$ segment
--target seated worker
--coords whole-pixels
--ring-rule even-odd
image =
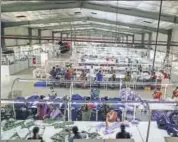
[[[106,128],[110,127],[109,126],[109,122],[120,122],[120,119],[118,117],[117,111],[116,113],[113,108],[110,108],[110,111],[107,113],[106,118]]]
[[[48,96],[53,98],[54,97],[58,96],[57,95],[57,93],[54,89],[52,85],[50,88],[50,92]]]
[[[53,79],[56,79],[56,70],[54,66],[50,72],[50,76],[51,75]]]
[[[66,80],[70,80],[71,78],[71,74],[68,69],[67,72],[65,74],[65,78]]]
[[[47,115],[48,111],[48,105],[44,103],[42,104],[38,104],[37,107],[37,115],[36,113],[35,118],[37,118],[39,120],[43,120],[46,115]],[[40,96],[41,100],[45,99],[44,98],[44,96]]]
[[[85,71],[83,69],[80,75],[80,77],[81,83],[79,85],[80,87],[85,88],[86,84],[86,82],[85,82],[87,78],[86,75]]]
[[[161,99],[162,95],[161,89],[159,88],[158,87],[156,91],[154,91],[153,96],[154,99]]]
[[[131,72],[126,72],[126,74],[124,78],[125,81],[130,81],[131,78],[130,73]]]
[[[111,77],[111,81],[116,81],[116,75],[114,70]]]
[[[109,73],[112,74],[116,72],[114,70],[112,66],[111,69]]]
[[[81,108],[82,114],[82,121],[90,121],[92,109],[94,106],[94,105],[89,103],[90,101],[90,97],[87,97],[86,100],[86,104]]]
[[[78,127],[76,126],[75,125],[72,129],[73,134],[71,137],[71,133],[70,130],[66,130],[69,132],[69,136],[68,140],[69,142],[73,142],[74,139],[86,139],[86,134],[78,132]]]
[[[178,87],[176,87],[176,88],[173,92],[172,99],[177,98],[178,98]]]
[[[103,80],[103,76],[101,72],[101,69],[96,75],[96,80],[97,82],[101,82]],[[98,83],[98,88],[100,88],[100,83]]]
[[[57,107],[50,105],[48,107],[47,113],[44,117],[45,120],[45,118],[56,119],[62,116],[62,113]]]
[[[73,71],[73,69],[71,65],[68,69],[68,70],[71,74]]]
[[[102,121],[106,121],[106,116],[107,114],[110,110],[110,108],[108,104],[107,105],[108,97],[105,97],[104,100],[104,102],[100,110],[102,117]]]
[[[83,69],[80,75],[80,80],[86,80],[86,74],[84,70]]]
[[[126,132],[125,129],[125,125],[122,124],[120,127],[121,130],[122,131],[116,134],[116,139],[130,139],[131,138],[130,133]]]

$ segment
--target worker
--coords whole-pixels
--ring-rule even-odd
[[[84,106],[83,105],[81,110],[82,112],[82,121],[90,121],[92,109],[94,106],[91,102],[90,104],[90,97],[86,97],[86,104]]]
[[[102,76],[101,69],[96,75],[96,80],[98,83],[98,88],[100,88],[100,83],[103,79],[103,74]]]
[[[125,125],[123,124],[120,126],[121,132],[117,133],[116,135],[116,139],[130,139],[131,138],[130,133],[126,132],[125,127]]]
[[[126,72],[126,74],[124,78],[125,81],[130,81],[131,78],[130,73],[131,72]]]
[[[158,87],[156,91],[154,91],[153,96],[154,99],[161,99],[162,95],[161,89],[159,88]]]
[[[173,92],[172,98],[175,99],[173,98],[178,98],[178,87],[176,87],[176,88]]]
[[[53,79],[56,79],[56,70],[54,66],[50,72],[50,76],[51,75]]]
[[[57,96],[57,92],[55,91],[53,86],[51,86],[50,89],[49,97],[52,98],[58,97]]]
[[[39,141],[43,142],[43,138],[39,135],[39,131],[40,131],[39,127],[34,127],[32,133],[33,131],[33,136],[27,139],[30,140],[41,140]]]
[[[67,72],[65,74],[65,78],[66,80],[70,80],[71,75],[68,69]]]
[[[70,130],[66,130],[69,132],[69,137],[68,141],[71,142],[73,142],[74,139],[85,139],[86,138],[86,134],[78,132],[78,127],[76,126],[75,125],[72,129],[73,134],[71,137],[71,133]]]
[[[87,80],[86,74],[84,70],[82,70],[82,72],[80,76],[81,84],[80,82],[80,87],[85,88],[86,82],[86,78]]]
[[[112,74],[116,72],[114,70],[112,66],[111,69],[109,73]]]
[[[93,76],[95,72],[95,68],[94,70],[93,66],[91,66],[90,71],[90,77],[89,75],[91,82],[93,80]]]
[[[73,69],[71,65],[68,69],[71,74],[73,71]]]
[[[119,120],[118,115],[116,111],[115,112],[113,108],[110,108],[110,111],[107,113],[106,118],[106,128],[110,127],[109,126],[109,122],[120,122],[120,118]]]
[[[108,97],[105,97],[104,100],[104,102],[100,110],[100,112],[102,116],[102,120],[105,121],[106,121],[106,116],[107,114],[110,110],[110,108],[108,104],[107,105]]]

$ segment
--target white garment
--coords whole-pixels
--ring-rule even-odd
[[[91,68],[90,71],[90,76],[94,74],[95,73],[95,69],[93,68]]]

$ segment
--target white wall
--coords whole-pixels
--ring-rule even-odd
[[[41,30],[41,36],[44,37],[42,36],[46,37],[46,36],[52,39],[52,30]],[[49,41],[45,40],[42,40],[42,43],[47,43]],[[51,39],[51,41],[52,41],[52,40]]]
[[[5,35],[28,35],[28,29],[24,27],[8,27],[10,28],[5,28]],[[5,43],[7,47],[8,46],[23,45],[29,43],[29,40],[14,39],[5,39]]]
[[[135,34],[135,42],[141,42],[136,40],[141,40],[141,34]]]

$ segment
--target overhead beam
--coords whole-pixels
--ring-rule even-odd
[[[98,4],[90,2],[84,2],[81,6],[81,2],[77,1],[64,2],[58,1],[44,1],[42,2],[19,2],[7,4],[2,4],[2,7],[1,12],[12,12],[31,11],[43,10],[60,9],[64,9],[81,8],[81,7],[85,9],[97,10],[105,12],[117,13],[126,15],[138,17],[151,19],[156,20],[158,20],[159,13],[157,12],[147,11],[141,10],[134,8],[126,8],[122,7],[114,6],[103,4]],[[178,23],[178,16],[166,14],[165,13],[161,15],[161,19],[159,20],[172,23]]]
[[[114,25],[116,26],[116,23],[119,27],[119,25],[122,26],[128,27],[132,29],[139,29],[143,30],[143,32],[151,31],[152,32],[156,32],[156,28],[145,26],[137,24],[132,24],[128,23],[118,22],[110,20],[97,18],[91,17],[72,18],[62,18],[62,19],[58,17],[53,17],[55,18],[45,19],[29,21],[13,22],[3,22],[5,27],[9,27],[25,25],[29,25],[29,26],[33,24],[44,24],[57,23],[68,22],[85,21],[89,21],[102,23]],[[159,32],[165,34],[169,33],[168,32],[168,31],[164,29],[160,29]]]
[[[72,28],[76,28],[76,30],[78,26],[78,28],[85,27],[95,27],[99,28],[112,30],[121,32],[125,32],[139,34],[143,33],[139,30],[135,30],[121,27],[121,28],[116,29],[116,26],[115,25],[111,26],[103,25],[101,24],[91,23],[89,24],[74,24],[73,23]],[[69,27],[71,28],[71,24],[63,24],[65,25],[50,26],[43,27],[40,29],[61,29]]]
[[[92,32],[99,31],[105,33],[109,33],[123,35],[127,35],[129,34],[122,33],[114,32],[110,30],[106,31],[108,30],[96,29],[98,28],[94,28],[90,29],[85,29],[79,30],[75,31],[77,30],[72,30],[72,34],[73,33],[76,33],[88,31]],[[71,30],[63,30],[59,31],[52,31],[55,33],[70,33],[71,31]]]

